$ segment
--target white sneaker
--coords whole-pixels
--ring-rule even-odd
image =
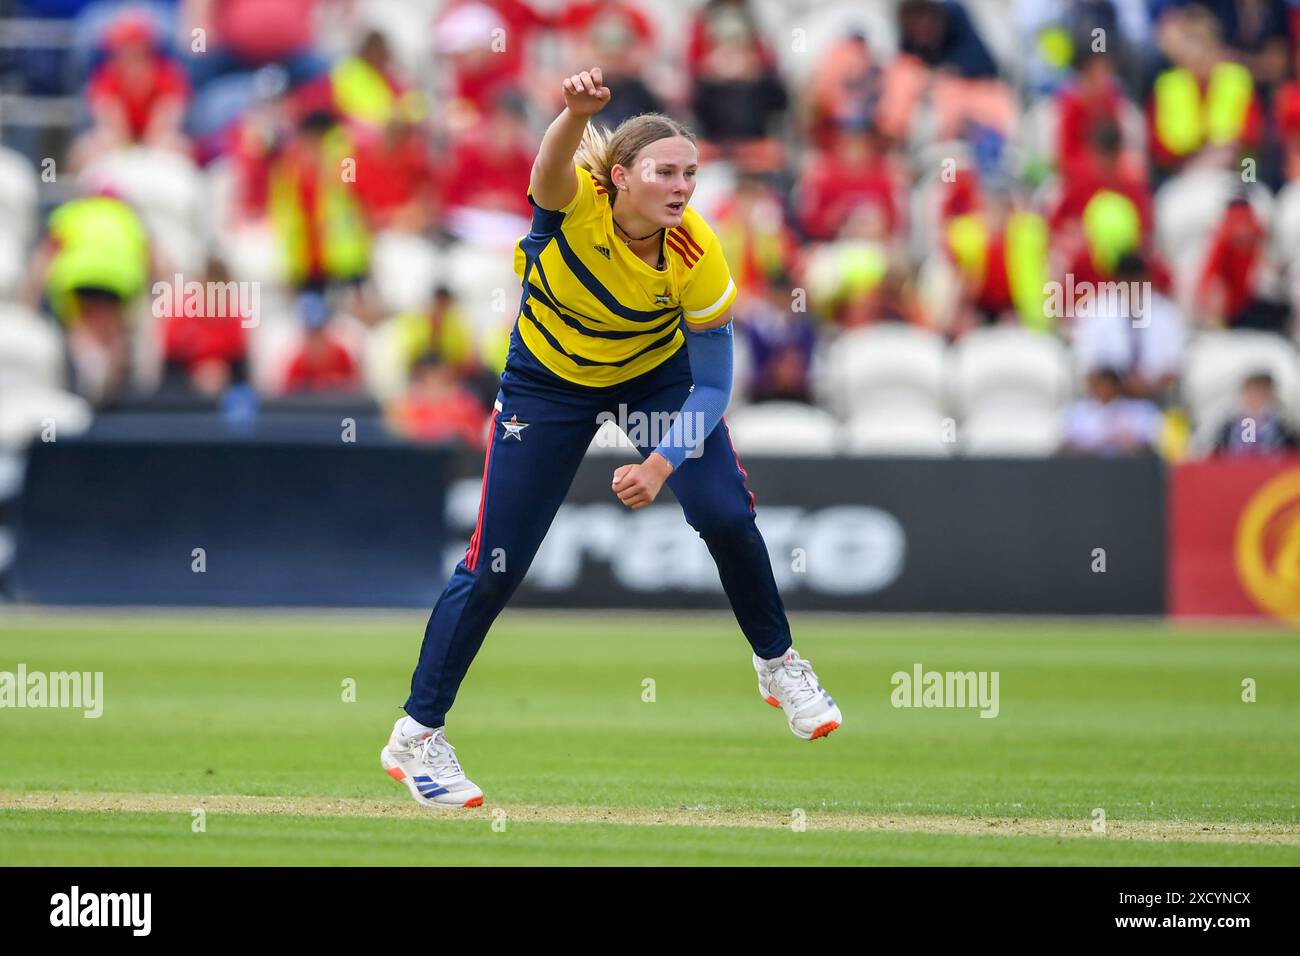
[[[380,754],[382,768],[394,779],[405,784],[417,802],[426,806],[444,808],[480,807],[484,800],[482,790],[466,777],[455,755],[454,747],[447,742],[442,728],[405,738],[398,731],[404,718],[399,718],[387,743]]]
[[[841,712],[831,696],[822,688],[810,664],[791,649],[780,659],[767,661],[753,654],[753,665],[758,676],[759,693],[772,707],[781,707],[787,716],[791,731],[800,738],[810,740],[824,737],[842,725],[843,719]]]

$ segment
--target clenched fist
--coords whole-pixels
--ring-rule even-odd
[[[619,466],[613,473],[612,489],[623,504],[633,510],[644,507],[653,502],[673,468],[660,454],[652,453],[643,463]]]
[[[589,71],[584,71],[566,78],[562,85],[566,106],[570,113],[580,116],[590,116],[599,112],[610,102],[611,92],[608,87],[602,86],[603,78],[600,67],[594,67]]]

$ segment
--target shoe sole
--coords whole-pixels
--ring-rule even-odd
[[[478,807],[483,805],[484,797],[481,793],[461,804],[453,804],[435,801],[425,797],[416,789],[414,783],[407,774],[390,755],[386,746],[380,751],[381,765],[387,774],[395,780],[403,784],[414,799],[423,806],[449,810]]]

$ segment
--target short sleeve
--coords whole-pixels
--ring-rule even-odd
[[[560,220],[578,221],[597,215],[601,212],[600,202],[608,203],[607,193],[587,169],[574,165],[578,186],[574,195],[567,204],[558,210],[547,210],[537,205],[530,192],[527,199],[533,208],[535,221],[539,216],[549,221],[553,219],[556,229]],[[552,228],[544,231],[554,231]]]
[[[705,240],[704,252],[692,268],[681,298],[684,317],[688,325],[702,325],[710,323],[730,309],[737,295],[737,290],[718,239],[710,233]]]

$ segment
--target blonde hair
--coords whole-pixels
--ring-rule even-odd
[[[669,117],[658,113],[644,113],[624,120],[613,132],[589,123],[574,158],[576,164],[590,172],[595,180],[608,191],[611,204],[616,192],[611,177],[612,168],[617,164],[628,168],[642,149],[656,141],[679,136],[696,143],[695,135],[684,125]]]

